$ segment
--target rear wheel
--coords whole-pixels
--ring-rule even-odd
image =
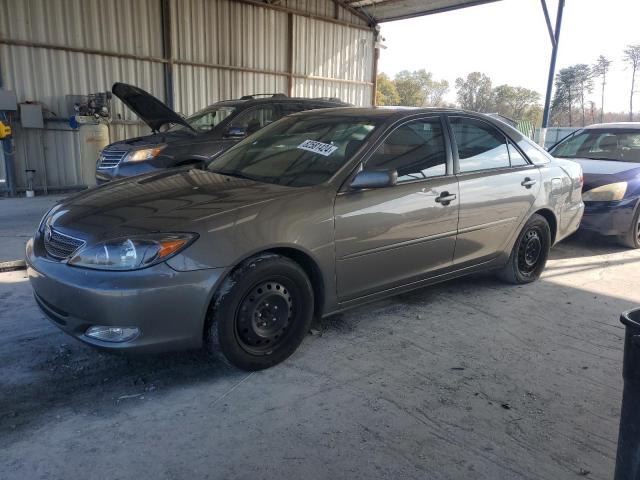
[[[211,316],[212,320],[207,342],[210,348],[221,352],[230,363],[244,370],[258,370],[270,367],[286,359],[296,350],[306,335],[312,319],[314,302],[312,286],[303,269],[296,263],[288,258],[273,254],[266,254],[249,259],[232,272],[220,289],[222,293],[215,302]]]
[[[625,235],[618,237],[621,244],[630,248],[640,248],[640,205],[637,205],[635,213],[629,230]]]
[[[540,215],[534,214],[527,222],[521,232],[514,246],[507,263],[503,269],[498,272],[498,277],[506,282],[514,284],[523,284],[533,282],[539,278],[546,264],[551,244],[551,237],[549,225],[546,219]]]

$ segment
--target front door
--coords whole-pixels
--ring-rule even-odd
[[[375,189],[345,191],[338,194],[335,205],[335,235],[337,287],[339,300],[346,301],[425,278],[435,271],[450,266],[453,260],[458,217],[458,185],[452,170],[450,150],[444,134],[443,124],[439,115],[407,122],[394,129],[364,162],[364,170],[398,170],[398,185]]]
[[[474,117],[454,116],[449,118],[453,136],[454,154],[457,158],[457,165],[460,194],[460,210],[458,232],[454,261],[456,266],[463,267],[468,263],[472,264],[488,261],[504,250],[513,234],[533,205],[540,187],[540,173],[536,166],[531,165],[513,143],[509,141],[501,131],[488,122]]]

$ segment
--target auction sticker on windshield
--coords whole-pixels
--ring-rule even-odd
[[[305,150],[325,156],[329,156],[339,148],[333,145],[320,142],[312,140],[306,140],[296,148]]]

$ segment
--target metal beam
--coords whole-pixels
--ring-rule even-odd
[[[545,97],[545,101],[539,144],[544,147],[544,143],[546,138],[546,128],[547,130],[550,114],[550,109],[551,97],[555,72],[557,53],[559,45],[563,13],[565,2],[565,0],[559,0],[557,13],[555,29],[553,33],[552,52],[549,69],[547,88]],[[546,7],[544,0],[542,0],[543,4]]]
[[[229,0],[236,3],[246,4],[257,7],[265,8],[286,13],[291,13],[303,17],[326,22],[349,27],[370,31],[374,28],[370,25],[361,25],[325,16],[310,13],[303,10],[295,9],[271,3],[266,3],[256,0]]]
[[[548,31],[552,45],[553,46],[555,47],[556,43],[554,32],[552,27],[551,22],[546,3],[546,0],[541,0],[541,2],[545,19]]]
[[[293,40],[294,36],[293,27],[294,29],[293,14],[288,12],[287,27],[287,62],[288,76],[287,81],[288,85],[287,89],[287,93],[290,97],[293,96],[294,84],[294,63]]]
[[[361,11],[358,10],[352,7],[346,2],[343,0],[332,0],[336,6],[338,6],[346,10],[364,21],[369,25],[375,24],[375,20]],[[338,15],[334,18],[338,19]]]
[[[170,108],[174,109],[173,78],[173,47],[172,42],[171,19],[172,12],[171,7],[172,0],[160,0],[161,6],[160,4],[162,27],[163,56],[166,61],[163,65],[165,81],[165,102]]]
[[[413,18],[446,12],[485,4],[495,2],[501,0],[473,0],[466,3],[441,7],[409,13],[405,13],[382,18],[376,17],[375,18],[376,23],[381,23],[393,21]],[[375,9],[383,6],[387,6],[396,4],[400,4],[403,0],[384,0],[384,1],[366,5],[362,5],[354,8],[365,11],[369,8]]]
[[[287,71],[270,70],[266,69],[242,67],[214,63],[193,61],[177,59],[171,59],[174,65],[184,65],[217,69],[250,73],[265,74],[297,78],[311,80],[316,80],[359,85],[372,85],[372,82],[366,81],[343,79],[291,73]],[[0,44],[25,47],[40,48],[70,52],[99,55],[165,64],[171,60],[165,58],[153,57],[87,48],[56,45],[46,43],[4,39],[0,38]]]
[[[0,38],[0,44],[28,47],[49,49],[61,51],[100,55],[105,56],[153,62],[160,63],[164,63],[168,60],[159,57],[147,56],[110,51],[81,47],[75,47],[63,45],[57,45],[49,43],[37,42],[12,39]]]
[[[377,107],[376,93],[377,95],[377,82],[378,68],[380,48],[377,47],[376,42],[374,42],[373,58],[372,79],[373,84],[372,87],[372,105]]]

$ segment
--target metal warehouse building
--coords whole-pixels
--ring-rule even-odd
[[[8,113],[13,131],[15,181],[19,190],[26,187],[26,169],[35,169],[35,190],[82,187],[86,182],[88,163],[82,160],[88,142],[92,141],[70,125],[69,118],[74,114],[68,96],[84,96],[108,91],[116,80],[133,84],[148,91],[182,114],[188,115],[217,101],[255,93],[279,92],[292,96],[317,97],[338,97],[359,106],[370,106],[375,96],[378,22],[410,17],[487,2],[481,0],[84,0],[0,0],[0,87],[15,92],[19,110]],[[113,98],[107,132],[109,142],[149,132],[125,106]],[[21,104],[29,104],[42,111],[41,121],[25,126],[20,115]],[[0,157],[0,179],[5,178],[4,161]]]

